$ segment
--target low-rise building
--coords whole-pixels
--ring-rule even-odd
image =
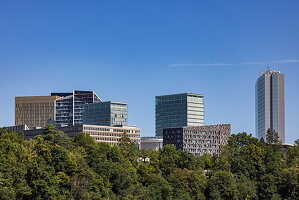
[[[20,125],[14,126],[2,127],[8,130],[10,132],[18,132],[16,133],[21,132],[21,133],[25,130],[29,130],[28,126],[26,124],[24,125]]]
[[[67,126],[57,127],[58,130],[63,132],[69,136],[69,137],[73,137],[77,134],[82,132],[87,134],[89,135],[98,142],[103,142],[107,143],[111,145],[115,145],[119,144],[121,138],[125,136],[129,137],[133,143],[135,143],[139,148],[140,146],[140,129],[135,127],[136,126],[109,126],[89,125],[77,125],[73,126]],[[25,139],[29,139],[34,137],[37,135],[42,135],[45,133],[45,129],[32,129],[30,130],[24,130],[23,132],[25,136]]]
[[[103,142],[107,143],[111,145],[115,145],[119,144],[121,138],[125,136],[129,137],[131,141],[140,147],[140,129],[135,127],[136,126],[107,126],[87,125],[83,125],[83,132],[89,135],[93,138],[98,142]]]
[[[178,150],[183,150],[188,152],[194,154],[202,155],[206,153],[211,154],[218,154],[220,151],[220,146],[226,145],[231,134],[231,124],[221,124],[219,125],[197,126],[189,126],[174,128],[169,128],[163,129],[163,145],[171,144],[175,145]]]
[[[152,150],[157,150],[157,151],[161,149],[162,149],[163,145],[163,137],[159,136],[155,136],[157,137],[141,137],[141,148]]]

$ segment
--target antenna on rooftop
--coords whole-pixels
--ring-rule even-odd
[[[267,71],[270,71],[270,67],[272,66],[268,65],[267,67]]]

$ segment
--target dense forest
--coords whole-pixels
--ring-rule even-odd
[[[33,139],[25,140],[22,134],[8,132],[4,129],[0,129],[0,199],[10,200],[17,199],[51,199],[55,200],[74,199],[132,200],[130,199],[153,200],[171,199],[182,200],[199,200],[203,199],[220,200],[243,200],[247,199],[272,200],[286,199],[291,200],[299,199],[299,140],[286,152],[281,150],[281,144],[268,144],[268,141],[261,141],[245,133],[241,133],[231,136],[227,146],[222,147],[220,155],[209,156],[211,155],[195,156],[186,152],[176,150],[174,146],[168,144],[160,151],[139,150],[127,137],[122,138],[118,146],[110,146],[104,143],[97,143],[89,136],[82,133],[71,139],[63,133],[58,131],[53,126],[48,126],[45,135],[37,136]]]

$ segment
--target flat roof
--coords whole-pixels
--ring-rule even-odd
[[[174,96],[189,95],[190,95],[202,97],[205,96],[203,94],[199,94],[188,92],[184,93],[173,94],[163,95],[157,96],[155,97],[159,97]]]
[[[51,93],[51,96],[61,96],[61,97],[73,95],[73,93]]]
[[[89,127],[94,127],[103,128],[118,129],[135,129],[140,130],[142,129],[135,127],[137,126],[108,126],[100,125],[96,125],[82,124],[84,125],[80,125],[78,126]],[[70,125],[69,127],[71,127]]]
[[[99,102],[84,104],[86,105],[99,104],[108,103],[115,104],[119,104],[126,105],[128,104],[123,102],[109,101],[105,101],[103,102]]]
[[[143,136],[145,137],[141,137],[141,140],[163,140],[163,136]]]
[[[105,101],[103,102],[99,102],[102,103],[106,103],[119,104],[127,105],[128,104],[124,102],[112,101]]]
[[[38,102],[43,101],[47,102],[46,101],[52,100],[50,101],[56,100],[60,98],[59,96],[17,96],[19,97],[15,97],[15,102],[19,102],[17,103],[23,102],[23,103],[27,102],[31,102],[31,103],[36,101]]]
[[[166,129],[173,129],[186,128],[190,128],[205,127],[209,127],[224,126],[231,126],[231,124],[227,124],[228,123],[224,124],[218,124],[204,125],[197,125],[183,126],[171,127],[163,128],[163,130]]]

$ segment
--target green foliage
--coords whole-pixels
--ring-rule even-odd
[[[231,172],[227,171],[216,171],[212,173],[212,175],[208,181],[208,195],[209,199],[237,199],[238,194],[239,196],[239,191],[237,190],[237,186],[236,181],[234,176]]]
[[[298,173],[299,171],[299,164],[298,166],[299,162],[299,138],[297,141],[296,139],[294,146],[290,147],[288,151],[287,152],[286,157],[287,155],[287,164],[290,168],[292,165],[295,169],[297,167]]]
[[[230,136],[228,145],[223,146],[219,155],[208,155],[196,156],[184,151],[177,151],[173,145],[167,145],[160,151],[139,150],[125,134],[118,145],[112,146],[105,143],[97,143],[89,135],[82,133],[71,139],[62,132],[57,131],[54,126],[47,126],[45,135],[39,136],[29,140],[24,140],[22,134],[10,133],[5,129],[0,129],[0,199],[8,200],[15,199],[44,199],[61,200],[92,199],[115,200],[173,200],[200,200],[208,199],[219,200],[234,199],[239,200],[270,199],[274,200],[283,199],[291,200],[299,198],[299,140],[285,153],[281,152],[275,138],[276,134],[272,132],[273,140],[266,143],[244,133]]]
[[[162,172],[163,175],[166,176],[170,174],[172,172],[177,168],[177,163],[180,158],[180,154],[176,149],[174,145],[165,145],[160,152],[159,155],[158,160],[159,158],[159,167]]]
[[[272,200],[280,199],[280,196],[277,191],[276,179],[278,179],[271,174],[267,174],[261,177],[260,176],[260,180],[258,183],[258,193],[259,199],[274,199]]]
[[[267,143],[270,144],[281,144],[278,133],[274,130],[271,130],[270,127],[267,131],[266,138]]]
[[[204,192],[206,184],[206,179],[203,175],[201,171],[196,171],[185,169],[176,169],[169,175],[168,180],[171,184],[173,188],[174,196],[173,194],[174,199],[191,199],[198,200],[205,199]]]
[[[238,199],[242,199],[251,200],[257,199],[257,189],[256,182],[248,179],[244,176],[241,176],[236,178],[237,184],[237,188],[239,192],[238,197]]]

